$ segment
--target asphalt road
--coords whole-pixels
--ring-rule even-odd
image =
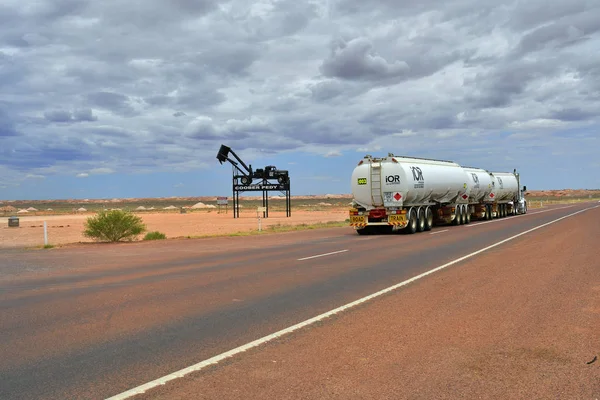
[[[41,251],[3,251],[0,260],[0,335],[0,399],[107,398],[345,304],[550,221],[598,205],[590,203],[532,211],[527,215],[455,227],[441,227],[429,232],[412,235],[358,236],[349,227],[272,235],[78,247]],[[544,227],[527,235],[544,235]],[[586,211],[597,216],[597,209]]]

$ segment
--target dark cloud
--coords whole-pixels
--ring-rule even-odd
[[[322,64],[320,68],[322,72],[325,76],[351,80],[366,80],[371,81],[386,80],[392,78],[400,77],[407,74],[410,68],[404,61],[399,61],[389,62],[375,52],[372,45],[371,41],[366,38],[362,37],[347,41],[337,40],[332,44],[330,55]]]
[[[326,101],[339,96],[344,92],[344,87],[342,83],[335,80],[330,80],[326,81],[323,81],[309,87],[312,93],[312,98],[317,101]]]
[[[21,135],[17,132],[13,118],[6,112],[0,107],[0,137],[9,137],[18,136]]]
[[[541,26],[526,34],[522,37],[516,50],[516,55],[519,56],[532,52],[541,50],[549,46],[553,48],[571,46],[590,39],[590,35],[600,31],[600,21],[595,13],[582,13],[572,16],[564,17],[557,21],[549,24]],[[597,10],[600,12],[600,6]]]
[[[95,121],[99,118],[93,115],[93,113],[91,109],[87,108],[88,109],[79,109],[74,111],[73,114],[73,119],[76,121],[86,121],[90,122]]]
[[[63,123],[68,122],[81,122],[85,121],[90,122],[95,121],[98,119],[93,113],[91,109],[77,109],[72,112],[67,110],[56,110],[46,111],[44,114],[45,119],[51,122]]]
[[[597,8],[599,4],[593,7],[594,2],[586,0],[575,0],[554,2],[550,7],[546,0],[529,0],[529,1],[517,3],[516,9],[508,23],[510,26],[519,31],[528,29],[549,23],[553,23],[556,20],[569,16],[586,12],[593,14],[593,8]]]
[[[497,66],[486,73],[479,74],[467,86],[475,90],[466,97],[478,108],[495,108],[509,106],[516,96],[524,95],[526,89],[534,80],[546,77],[552,77],[557,71],[559,65],[554,63],[530,62],[515,61],[517,62],[498,63]],[[531,89],[535,92],[535,87]]]
[[[95,157],[88,144],[79,139],[72,138],[53,143],[36,143],[35,145],[19,143],[12,146],[12,150],[9,156],[0,156],[0,163],[20,171],[26,171],[41,168],[48,168],[57,164],[93,160]]]
[[[48,121],[53,122],[68,122],[72,120],[72,115],[70,111],[60,110],[55,110],[53,111],[48,111],[44,113],[44,116]]]
[[[548,115],[548,118],[553,119],[564,121],[581,121],[589,119],[590,117],[594,117],[597,113],[581,109],[573,108],[567,108],[559,110],[553,112]]]
[[[199,55],[196,59],[196,65],[201,66],[206,65],[214,74],[232,74],[237,75],[246,73],[248,68],[260,57],[260,47],[255,45],[228,43],[222,43],[220,46],[210,49],[204,54]]]
[[[92,93],[87,96],[87,97],[90,104],[96,107],[105,109],[119,115],[128,116],[135,114],[135,111],[130,104],[128,96],[118,93],[103,91]]]

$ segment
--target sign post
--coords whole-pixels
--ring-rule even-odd
[[[222,206],[225,206],[226,213],[227,215],[228,209],[228,198],[226,197],[217,197],[218,213],[221,213]]]

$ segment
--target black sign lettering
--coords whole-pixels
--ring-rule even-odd
[[[424,181],[424,179],[422,171],[419,167],[410,167],[412,171],[413,175],[414,181],[418,181],[420,182]]]
[[[475,183],[473,187],[474,189],[478,189],[480,186],[479,182],[478,175],[474,173],[471,173],[474,184]]]
[[[498,179],[497,177],[500,189],[504,189],[503,184],[502,178],[498,177]]]
[[[400,179],[399,175],[390,175],[385,177],[386,183],[387,184],[398,184],[400,183]]]

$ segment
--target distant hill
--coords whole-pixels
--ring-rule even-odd
[[[44,200],[0,200],[0,207],[11,205],[18,208],[26,208],[38,204],[42,204],[47,207],[52,207],[52,204],[71,205],[77,205],[79,207],[86,204],[104,204],[108,205],[115,204],[140,204],[175,203],[179,204],[186,203],[195,204],[199,202],[206,203],[216,203],[217,196],[196,196],[194,197],[170,197],[148,198],[125,198],[103,199],[66,199]],[[582,198],[589,197],[596,198],[600,197],[600,189],[596,190],[578,189],[563,189],[559,190],[528,190],[525,196],[537,198],[539,197],[556,199],[565,198]],[[352,198],[351,194],[321,194],[317,195],[304,195],[292,196],[292,200],[303,200],[350,199]],[[252,196],[240,196],[240,200],[254,201],[262,199],[262,195],[256,195]],[[280,198],[270,193],[269,198],[276,201]],[[228,196],[228,200],[232,201],[232,197]],[[285,197],[279,197],[283,200]]]
[[[540,197],[556,199],[565,198],[581,198],[590,197],[595,198],[600,197],[600,190],[574,189],[564,189],[560,190],[534,190],[528,191],[524,194],[528,197]]]

